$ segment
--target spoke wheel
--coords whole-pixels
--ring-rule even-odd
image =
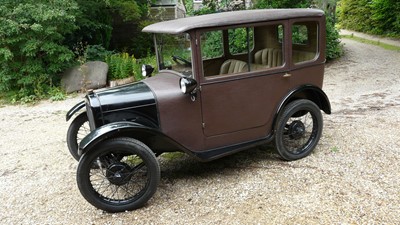
[[[81,193],[86,200],[97,208],[110,212],[122,212],[136,209],[142,206],[152,197],[156,190],[160,179],[160,167],[154,154],[146,145],[139,141],[131,138],[115,138],[117,139],[108,140],[100,144],[99,148],[84,154],[79,162],[77,173],[77,181],[78,187]]]
[[[67,143],[70,154],[78,161],[81,158],[78,154],[78,148],[79,144],[84,137],[90,133],[90,128],[88,118],[86,112],[84,112],[77,116],[71,123],[68,129],[67,134]]]
[[[304,157],[310,154],[316,146],[320,138],[322,133],[323,121],[320,109],[316,104],[308,100],[298,100],[288,104],[279,118],[276,126],[275,143],[278,152],[281,157],[286,160],[296,160]]]

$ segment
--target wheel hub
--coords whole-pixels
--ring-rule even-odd
[[[305,130],[305,126],[302,121],[297,120],[292,122],[289,127],[289,137],[292,139],[298,139],[302,137],[305,133],[306,129]]]
[[[129,182],[132,176],[131,170],[130,166],[125,163],[119,162],[115,163],[114,163],[108,166],[106,173],[106,176],[109,181],[113,184],[118,185],[123,185]]]

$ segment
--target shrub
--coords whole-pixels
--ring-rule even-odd
[[[127,53],[119,53],[117,54],[113,54],[106,57],[106,61],[109,67],[108,78],[108,80],[113,80],[126,78],[132,76],[134,76],[134,67],[136,63],[136,59],[133,55],[131,56]]]
[[[62,43],[64,35],[72,32],[77,28],[74,24],[75,20],[74,14],[78,8],[74,1],[64,0],[41,1],[29,0],[2,0],[0,8],[0,91],[12,93],[13,96],[8,96],[16,100],[24,98],[34,99],[44,97],[50,89],[59,78],[57,74],[67,68],[73,60],[74,56],[73,52],[66,47]]]
[[[400,35],[400,2],[397,0],[340,0],[338,10],[340,25],[344,28],[367,33],[399,37]]]
[[[343,53],[343,49],[341,44],[340,43],[340,36],[338,31],[335,27],[335,23],[331,16],[327,16],[326,19],[326,57],[328,60],[331,59],[339,58]]]
[[[106,50],[103,46],[99,45],[88,45],[85,50],[85,54],[84,52],[87,61],[105,61],[108,56],[114,53],[113,52],[113,51]]]
[[[132,55],[131,57],[128,53],[124,52],[124,53],[113,54],[106,57],[106,61],[109,67],[108,80],[112,80],[121,79],[129,77],[134,76],[136,81],[143,79],[142,74],[142,64],[146,64],[150,65],[154,67],[157,63],[156,56],[149,53],[147,57],[139,59],[137,59]],[[154,70],[153,75],[158,72]]]

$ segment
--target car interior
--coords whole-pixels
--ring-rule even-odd
[[[260,70],[267,70],[283,66],[285,62],[283,47],[288,45],[283,45],[283,31],[284,29],[282,24],[269,25],[250,27],[243,27],[225,30],[211,31],[203,33],[201,39],[202,45],[203,73],[206,78],[221,75],[235,74]],[[314,21],[292,24],[292,54],[291,59],[294,65],[316,59],[318,48],[318,24]]]

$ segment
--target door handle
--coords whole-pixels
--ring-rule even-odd
[[[293,76],[289,73],[286,73],[282,76],[285,78],[286,78]]]

